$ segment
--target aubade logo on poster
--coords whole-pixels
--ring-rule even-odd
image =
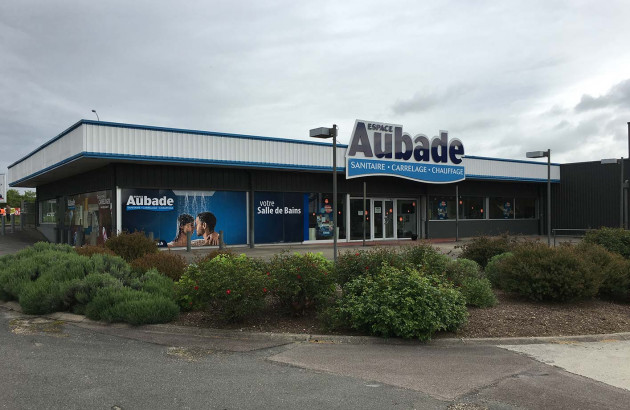
[[[137,210],[169,211],[174,210],[174,199],[166,196],[158,197],[150,197],[146,196],[130,195],[127,201],[126,206],[126,211]]]
[[[439,135],[430,140],[425,134],[418,134],[413,137],[409,134],[404,132],[402,125],[356,120],[346,157],[346,178],[377,175],[388,175],[432,183],[447,183],[459,181],[465,179],[464,167],[460,165],[465,151],[462,142],[457,139],[449,140],[447,131],[440,131]]]

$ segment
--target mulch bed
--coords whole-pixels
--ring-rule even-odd
[[[630,304],[622,304],[599,300],[593,300],[571,303],[541,303],[533,302],[500,291],[496,291],[499,302],[497,306],[485,309],[469,308],[469,322],[456,333],[443,332],[436,334],[434,338],[456,337],[461,338],[524,337],[535,336],[563,336],[630,332]],[[334,332],[326,331],[315,315],[292,317],[276,309],[268,309],[263,313],[238,324],[225,324],[210,312],[184,312],[174,324],[198,327],[230,329],[258,332],[324,334],[360,334],[353,331]]]

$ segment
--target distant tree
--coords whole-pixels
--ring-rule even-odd
[[[20,194],[18,190],[14,189],[8,189],[7,192],[7,206],[14,208],[21,207],[22,200],[29,202],[34,202],[36,199],[36,195],[35,191],[27,191],[26,190],[24,194]]]

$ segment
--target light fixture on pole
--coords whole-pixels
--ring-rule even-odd
[[[332,158],[333,164],[333,228],[334,250],[334,261],[335,267],[337,262],[337,178],[336,155],[337,147],[336,149],[337,129],[336,123],[332,128],[322,127],[310,130],[310,137],[323,139],[332,138],[333,140],[333,154]]]
[[[620,216],[619,220],[620,228],[627,228],[626,223],[624,216],[624,186],[625,188],[624,179],[624,159],[622,156],[619,160],[614,158],[610,159],[602,159],[600,163],[604,165],[611,164],[620,164]]]
[[[97,119],[100,123],[100,119],[97,112],[95,111],[97,110],[92,109],[91,111],[97,116]]]
[[[551,191],[550,162],[550,158],[551,150],[549,149],[545,151],[537,151],[527,152],[526,155],[527,158],[538,158],[547,157],[547,171],[548,176],[547,181],[547,226],[548,246],[551,246]]]

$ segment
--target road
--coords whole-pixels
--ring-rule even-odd
[[[325,340],[295,342],[289,338],[265,336],[256,337],[232,332],[211,333],[166,326],[141,327],[105,326],[88,321],[75,323],[29,316],[2,308],[0,314],[0,408],[13,409],[258,409],[262,408],[349,409],[511,409],[519,408],[572,409],[628,408],[630,391],[543,363],[550,358],[535,360],[536,352],[513,351],[519,347],[504,348],[492,345],[439,344],[348,344]]]

